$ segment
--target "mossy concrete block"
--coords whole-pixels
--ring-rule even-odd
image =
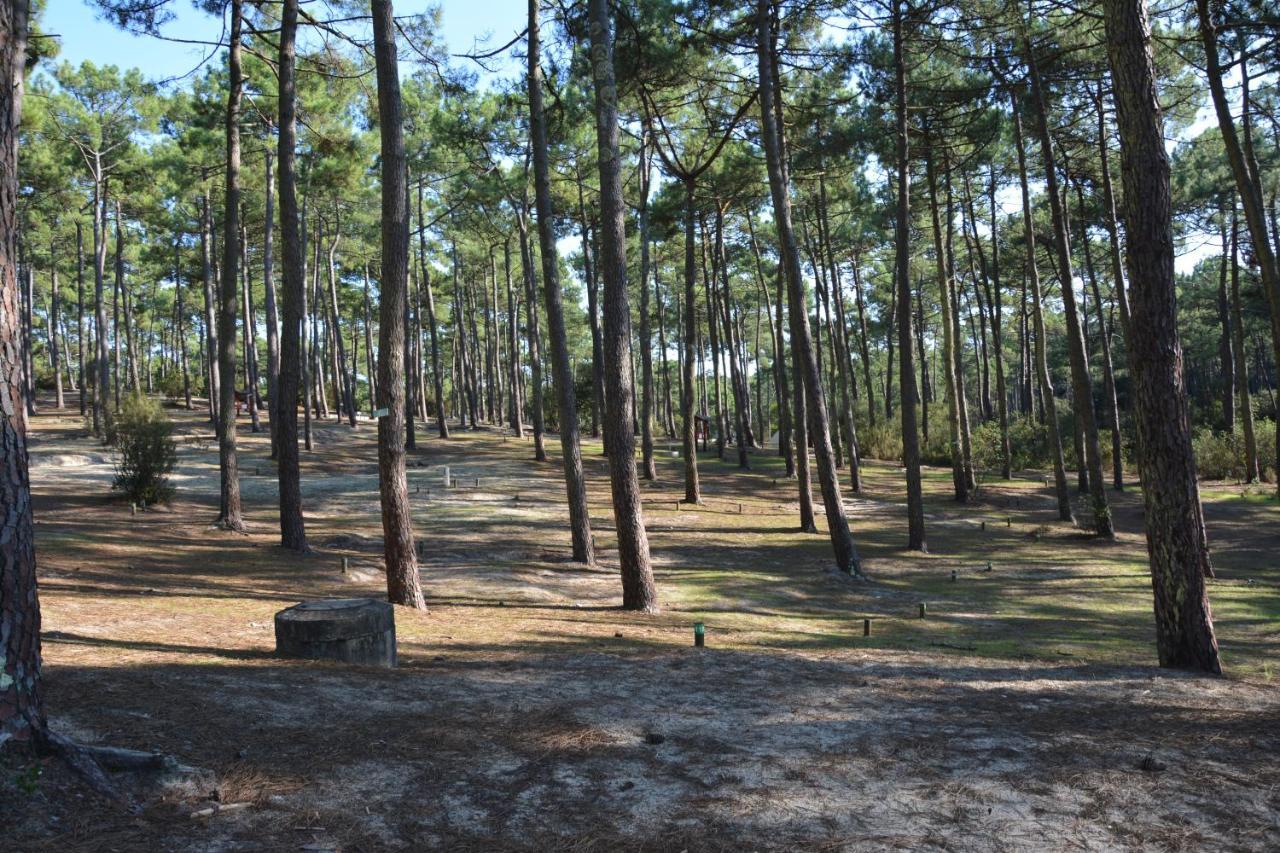
[[[281,658],[328,659],[371,666],[394,667],[396,663],[396,645],[393,607],[388,602],[365,598],[353,599],[327,599],[303,602],[275,614],[276,651]]]

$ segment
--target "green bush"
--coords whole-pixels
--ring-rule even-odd
[[[1244,474],[1244,440],[1242,431],[1238,429],[1234,432],[1216,432],[1207,427],[1196,430],[1193,442],[1199,476],[1204,479],[1242,479]],[[1255,435],[1260,469],[1264,478],[1274,479],[1276,470],[1275,421],[1259,419],[1255,421]]]
[[[176,445],[172,437],[173,426],[157,400],[135,393],[123,400],[120,412],[110,419],[108,440],[117,452],[115,467],[116,475],[113,487],[127,496],[130,500],[151,504],[167,502],[173,493],[168,477],[176,465]]]

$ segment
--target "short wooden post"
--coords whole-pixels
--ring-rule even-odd
[[[863,636],[868,638],[871,634],[871,618],[863,618]]]
[[[954,568],[952,571],[951,569],[951,581],[956,583],[957,579],[957,572]]]
[[[349,558],[344,555],[341,559],[341,566],[342,574],[345,575],[349,574],[350,567],[349,562]]]
[[[926,602],[919,602],[919,618],[923,619],[926,617],[927,607]]]
[[[451,484],[450,468],[446,465],[443,469],[443,480],[445,488],[449,488]]]

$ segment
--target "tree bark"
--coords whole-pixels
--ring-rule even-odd
[[[948,417],[954,496],[955,502],[966,503],[970,500],[969,486],[962,449],[959,397],[963,393],[957,376],[955,351],[959,344],[954,332],[949,265],[944,253],[942,229],[938,200],[932,136],[926,135],[926,165],[931,217],[943,336],[943,370]]]
[[[42,744],[47,735],[41,675],[40,647],[40,620],[26,434],[27,424],[22,396],[19,294],[17,262],[18,222],[18,146],[29,9],[25,0],[11,0],[0,5],[0,64],[7,68],[8,83],[0,96],[0,371],[4,401],[0,409],[0,458],[6,473],[0,480],[0,498],[5,508],[0,534],[0,740],[12,738]]]
[[[815,456],[828,527],[838,570],[862,577],[859,559],[845,514],[831,442],[828,416],[821,381],[809,331],[808,318],[804,310],[803,285],[795,236],[792,226],[789,180],[783,158],[784,143],[775,108],[780,107],[780,87],[773,55],[774,37],[770,0],[758,0],[757,47],[761,108],[761,124],[776,226],[778,231],[791,315],[792,343],[803,380],[806,402],[811,410],[810,421],[813,427]]]
[[[244,531],[236,447],[235,366],[240,190],[240,109],[243,83],[241,53],[242,0],[231,0],[231,23],[228,54],[229,90],[225,122],[227,150],[226,155],[223,254],[218,340],[219,390],[219,433],[220,503],[218,524],[227,530]]]
[[[600,244],[599,268],[603,282],[603,324],[601,343],[603,352],[606,414],[604,428],[609,454],[613,503],[623,589],[623,609],[654,613],[659,609],[651,565],[635,459],[635,436],[633,430],[633,390],[629,371],[631,336],[626,270],[625,215],[619,144],[618,105],[612,53],[611,24],[607,0],[589,0],[588,7],[591,58],[595,93],[595,117],[600,183]]]
[[[590,565],[594,563],[594,546],[590,525],[578,432],[577,407],[572,367],[566,338],[553,219],[547,134],[543,110],[542,73],[540,65],[539,0],[528,0],[528,19],[527,82],[530,113],[530,132],[535,178],[535,204],[554,380],[559,406],[559,427],[569,512],[573,560]]]
[[[1120,139],[1132,322],[1144,333],[1130,338],[1130,363],[1135,375],[1136,417],[1147,536],[1154,592],[1158,655],[1161,666],[1191,668],[1214,673],[1222,672],[1205,581],[1211,571],[1191,440],[1190,413],[1182,371],[1182,354],[1177,330],[1172,211],[1168,158],[1157,91],[1149,21],[1145,0],[1104,0],[1106,44],[1115,90]]]
[[[1230,231],[1230,279],[1232,322],[1232,345],[1235,364],[1234,379],[1245,452],[1243,480],[1248,484],[1260,481],[1260,470],[1245,345],[1240,293],[1238,250],[1239,225],[1238,216],[1233,203]]]
[[[650,254],[648,228],[648,199],[650,188],[650,160],[644,145],[647,138],[642,132],[639,165],[640,200],[638,207],[638,237],[640,245],[640,268],[639,279],[640,301],[639,339],[641,351],[641,394],[640,419],[643,477],[653,482],[657,477],[653,446],[654,389],[649,289],[648,285]]]
[[[282,270],[282,296],[283,324],[280,342],[279,371],[276,390],[270,397],[275,434],[280,514],[281,546],[303,554],[308,551],[300,488],[300,465],[298,443],[298,404],[299,390],[306,374],[304,369],[305,351],[304,329],[306,298],[304,234],[299,220],[296,181],[296,38],[299,0],[284,0],[283,5],[278,64],[278,173],[280,204],[280,224],[283,243]]]
[[[205,366],[210,420],[216,431],[221,432],[221,422],[218,416],[220,401],[220,380],[218,364],[218,334],[217,329],[218,303],[212,267],[212,226],[207,196],[201,195],[200,205],[202,282],[204,295]]]
[[[280,354],[279,321],[274,273],[274,208],[273,157],[269,147],[265,153],[265,206],[263,251],[264,289],[264,303],[266,318],[267,367],[267,389],[268,406],[273,408],[279,392]],[[278,423],[273,411],[268,412],[271,443],[270,459],[278,459]]]
[[[382,270],[379,313],[378,392],[380,406],[389,412],[378,420],[379,479],[389,602],[425,610],[414,546],[405,461],[404,348],[406,321],[403,308],[408,281],[409,224],[406,159],[404,150],[393,9],[390,0],[372,0],[373,23],[382,168],[381,215]]]
[[[927,551],[923,506],[919,438],[916,411],[918,401],[913,354],[910,272],[910,161],[903,7],[900,0],[893,0],[892,24],[893,32],[893,57],[895,73],[897,198],[895,232],[895,284],[900,370],[901,422],[903,446],[903,464],[907,471],[908,550]],[[887,386],[886,391],[886,420],[892,416]],[[888,387],[893,369],[886,368]],[[892,365],[892,350],[888,363]]]
[[[1059,519],[1074,523],[1053,389],[1048,369],[1046,349],[1047,349],[1040,283],[1036,261],[1035,238],[1019,102],[1015,93],[1011,91],[1010,96],[1022,197],[1022,209],[1025,244],[1025,278],[1027,290],[1031,290],[1035,340],[1034,349],[1034,367],[1038,382],[1041,403],[1045,411],[1045,425],[1050,437],[1050,445],[1053,462]]]

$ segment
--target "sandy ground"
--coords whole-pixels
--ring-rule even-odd
[[[213,773],[212,790],[140,791],[137,814],[92,796],[54,761],[33,767],[11,757],[0,770],[0,813],[19,816],[10,836],[19,850],[473,850],[1280,849],[1280,697],[1267,665],[1278,655],[1276,567],[1257,558],[1274,552],[1278,509],[1239,498],[1207,506],[1222,579],[1216,582],[1224,656],[1242,662],[1235,676],[1214,680],[1151,668],[1149,587],[1144,588],[1137,494],[1116,501],[1122,537],[1104,546],[1053,525],[1036,482],[989,491],[984,505],[964,512],[930,499],[931,556],[901,553],[896,469],[873,469],[868,493],[848,503],[872,582],[858,585],[827,571],[825,538],[794,533],[794,489],[761,462],[751,475],[704,461],[709,505],[677,508],[678,460],[666,461],[647,510],[664,613],[646,617],[620,612],[602,459],[587,453],[601,566],[588,570],[568,562],[556,465],[535,466],[527,444],[492,432],[421,441],[410,474],[429,611],[396,611],[402,665],[392,672],[274,658],[272,614],[303,598],[379,594],[382,582],[372,430],[321,426],[303,475],[313,556],[297,557],[273,547],[275,484],[264,437],[243,433],[247,537],[211,530],[217,461],[207,427],[181,414],[182,453],[174,504],[135,515],[110,495],[111,459],[68,418],[37,417],[32,455],[44,616],[47,698],[54,727],[85,741],[162,751]],[[689,626],[706,620],[710,647],[691,648]],[[247,806],[208,817],[189,816],[214,802]],[[443,465],[463,483],[444,490]],[[862,618],[873,619],[873,638],[861,638]]]

